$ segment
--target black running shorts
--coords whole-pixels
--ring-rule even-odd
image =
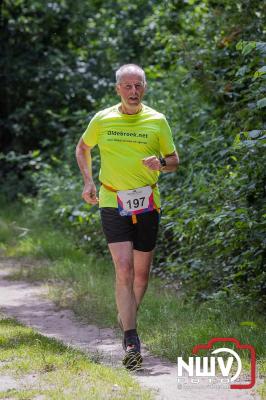
[[[156,210],[136,215],[137,219],[137,223],[133,225],[132,216],[120,216],[118,209],[110,207],[104,207],[100,209],[102,225],[105,236],[108,243],[112,243],[129,241],[133,242],[133,248],[140,251],[147,252],[153,250],[155,246],[158,230],[160,215],[158,211]]]

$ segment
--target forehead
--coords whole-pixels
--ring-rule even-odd
[[[121,77],[120,81],[122,82],[126,82],[131,83],[136,82],[143,81],[143,74],[139,71],[129,72],[128,70],[126,73],[126,71],[121,74]]]

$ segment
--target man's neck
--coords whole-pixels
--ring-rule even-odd
[[[142,104],[140,104],[135,108],[127,108],[122,102],[121,105],[119,107],[120,112],[124,114],[135,115],[133,114],[138,114],[142,109]]]

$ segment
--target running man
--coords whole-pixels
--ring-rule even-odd
[[[175,171],[179,163],[179,158],[175,148],[170,128],[164,115],[141,103],[147,87],[145,73],[137,64],[127,64],[120,67],[116,72],[116,91],[121,100],[120,103],[97,113],[91,120],[86,130],[79,141],[76,150],[77,161],[84,180],[83,199],[91,205],[99,204],[102,226],[115,267],[116,279],[115,291],[119,325],[124,331],[123,347],[125,351],[124,364],[129,370],[140,367],[142,361],[140,343],[136,325],[137,311],[147,288],[160,217],[160,197],[157,183],[160,171],[168,172]],[[100,146],[101,166],[99,177],[101,184],[98,199],[96,187],[93,181],[92,172],[91,149],[96,145]]]

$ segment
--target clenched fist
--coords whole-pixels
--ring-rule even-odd
[[[159,171],[161,167],[161,164],[159,159],[155,156],[152,156],[142,159],[142,162],[144,165],[152,170],[156,170]]]
[[[89,204],[95,205],[96,204],[99,202],[98,198],[96,194],[97,193],[95,184],[92,182],[90,182],[85,184],[82,194],[82,198]]]

